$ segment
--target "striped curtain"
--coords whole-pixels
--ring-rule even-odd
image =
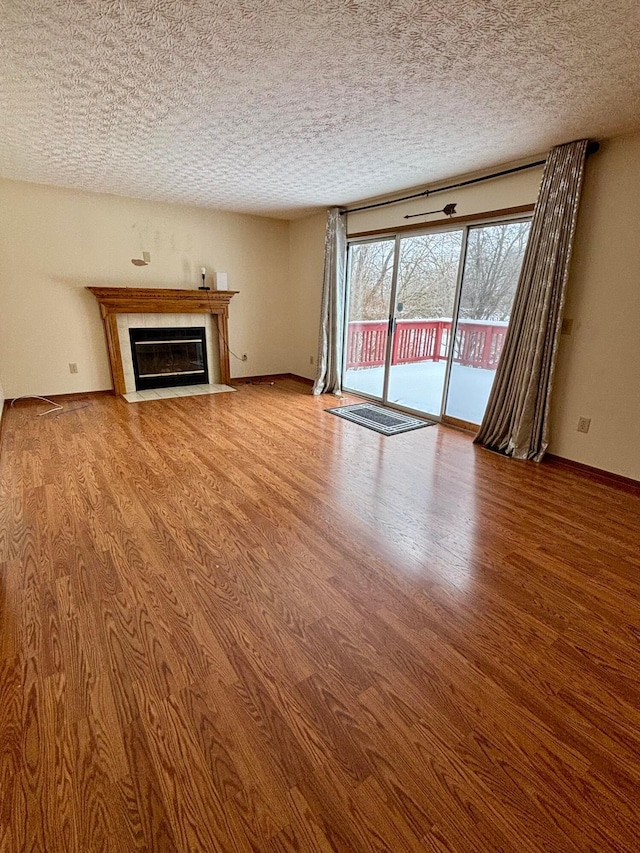
[[[483,420],[475,442],[514,458],[542,461],[548,445],[550,401],[560,336],[566,286],[583,179],[588,140],[581,140],[555,147],[547,159],[504,346]]]
[[[313,389],[313,394],[330,393],[341,397],[343,353],[346,270],[346,232],[345,217],[340,215],[340,208],[332,208],[328,212],[325,242],[324,276],[319,346],[317,363],[318,367],[317,376]]]

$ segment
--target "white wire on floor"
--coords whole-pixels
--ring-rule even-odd
[[[34,399],[41,400],[50,404],[53,407],[37,414],[39,416],[46,415],[58,411],[63,411],[64,407],[54,401],[42,396],[36,395],[23,395],[13,399],[10,406],[13,408],[16,402],[26,399]]]

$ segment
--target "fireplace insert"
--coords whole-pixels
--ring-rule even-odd
[[[204,327],[165,328],[129,328],[136,387],[137,390],[200,384],[209,384],[206,345]]]

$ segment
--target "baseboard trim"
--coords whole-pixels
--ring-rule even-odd
[[[446,415],[442,415],[440,421],[442,425],[454,428],[472,434],[477,434],[479,427],[478,425],[471,422]]]
[[[292,379],[312,387],[315,383],[315,380],[292,373],[286,375]]]
[[[3,436],[4,428],[6,413],[6,409],[9,401],[5,400],[2,407],[0,409],[0,463],[2,459],[3,445]]]
[[[284,380],[288,379],[297,381],[310,386],[314,384],[313,380],[291,373],[280,373],[276,374],[269,374],[239,377],[235,377],[230,380],[230,385],[240,385]]]
[[[544,458],[543,463],[565,468],[579,472],[596,482],[606,485],[615,486],[629,492],[636,494],[640,494],[640,481],[617,474],[582,463],[559,456],[555,454],[547,453]]]
[[[53,400],[55,402],[67,400],[76,400],[81,398],[85,398],[89,396],[114,396],[116,392],[112,389],[107,389],[103,390],[78,392],[72,392],[61,394],[28,395],[5,400],[5,405],[11,405],[13,402],[22,400],[37,399],[40,397]]]

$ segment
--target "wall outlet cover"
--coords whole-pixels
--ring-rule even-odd
[[[591,418],[581,417],[578,420],[577,431],[583,433],[588,433],[590,426]]]

